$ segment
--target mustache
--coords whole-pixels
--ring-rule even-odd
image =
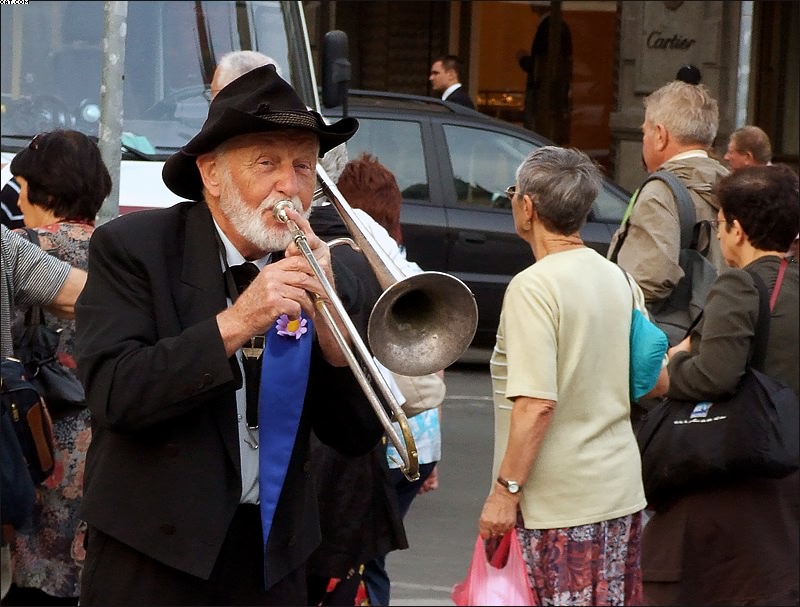
[[[271,215],[275,206],[282,201],[290,201],[292,204],[295,210],[306,218],[310,215],[311,207],[307,211],[303,206],[299,196],[295,196],[290,197],[282,196],[271,196],[264,200],[258,207],[257,211],[263,214],[268,213]]]

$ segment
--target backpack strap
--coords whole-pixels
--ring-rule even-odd
[[[680,248],[685,249],[694,248],[695,240],[695,224],[697,223],[694,205],[688,190],[684,184],[671,172],[662,170],[654,173],[649,176],[644,183],[654,180],[660,180],[667,184],[671,190],[676,203],[678,213],[680,230]]]
[[[687,188],[672,172],[662,170],[650,174],[634,193],[631,198],[623,218],[623,230],[617,240],[616,246],[609,258],[613,263],[617,262],[619,252],[627,235],[630,224],[629,219],[634,206],[642,190],[647,183],[654,180],[659,180],[665,183],[670,189],[675,200],[678,213],[680,232],[680,249],[694,249],[699,241],[699,231],[694,204]],[[700,252],[705,254],[705,250]]]

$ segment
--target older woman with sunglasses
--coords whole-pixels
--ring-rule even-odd
[[[492,485],[479,520],[479,534],[488,541],[513,532],[520,541],[531,588],[542,605],[638,605],[642,598],[639,552],[645,502],[639,453],[630,418],[629,375],[629,341],[633,301],[644,303],[640,288],[617,266],[583,243],[580,232],[601,186],[601,175],[595,164],[582,152],[549,146],[533,151],[517,170],[517,182],[509,191],[517,234],[529,244],[537,261],[512,279],[505,294],[491,366],[495,409],[495,451]]]
[[[24,604],[77,604],[83,550],[82,539],[77,536],[85,457],[91,437],[89,410],[84,407],[72,407],[69,411],[51,410],[58,453],[56,470],[40,491],[30,528],[16,532],[12,550],[14,584],[2,603],[9,605]],[[82,133],[71,129],[38,134],[12,161],[10,168],[20,187],[18,203],[26,226],[34,232],[42,249],[76,267],[87,270],[89,241],[94,229],[95,216],[111,190],[112,181],[95,142]],[[61,330],[57,355],[61,363],[74,372],[76,366],[74,352],[75,321],[57,318],[45,312],[47,325]],[[14,325],[23,323],[25,310],[19,310]],[[24,229],[17,229],[23,238],[33,239]]]
[[[773,299],[766,352],[761,370],[787,384],[797,395],[800,388],[800,300],[797,262],[786,259],[785,252],[797,234],[800,221],[800,199],[797,174],[785,165],[742,168],[721,180],[717,186],[720,209],[714,225],[726,263],[734,269],[721,273],[708,293],[702,319],[690,336],[670,350],[668,397],[682,400],[710,402],[733,393],[753,355],[760,299],[752,272],[761,277]],[[782,479],[749,478],[681,494],[658,505],[643,534],[642,557],[645,602],[650,605],[798,605],[798,584],[800,484],[797,471]]]

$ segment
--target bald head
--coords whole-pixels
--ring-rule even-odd
[[[270,57],[260,52],[247,50],[241,50],[228,53],[221,58],[215,70],[210,89],[212,99],[216,96],[221,89],[235,79],[256,68],[265,65],[271,64],[275,65],[277,74],[282,77],[282,72],[280,66]]]

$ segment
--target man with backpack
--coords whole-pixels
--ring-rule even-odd
[[[643,291],[651,317],[669,335],[671,345],[680,341],[703,305],[706,291],[716,274],[725,267],[720,248],[707,223],[716,219],[718,204],[715,192],[716,182],[728,173],[728,169],[707,154],[717,134],[719,118],[718,104],[705,85],[673,81],[663,86],[644,99],[645,117],[643,124],[643,161],[651,175],[639,189],[622,225],[612,239],[608,256],[632,275]]]

